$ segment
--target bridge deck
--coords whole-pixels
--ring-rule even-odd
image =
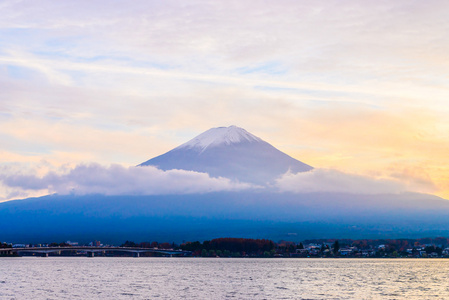
[[[51,253],[63,251],[72,251],[97,252],[104,252],[109,251],[120,252],[143,253],[147,252],[156,253],[160,253],[173,255],[180,254],[185,255],[191,252],[187,251],[168,249],[146,248],[117,247],[101,247],[79,246],[70,246],[68,247],[38,247],[16,248],[4,248],[10,253],[26,252],[43,253]]]

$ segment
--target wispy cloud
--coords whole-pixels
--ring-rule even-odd
[[[407,183],[393,178],[387,179],[378,179],[370,177],[351,174],[329,169],[316,169],[306,172],[293,174],[287,173],[277,180],[276,185],[281,192],[306,193],[314,193],[318,192],[337,193],[364,194],[393,194],[413,191],[416,187],[408,185]],[[424,186],[428,189],[432,189],[435,187],[429,182],[423,183],[420,188]]]
[[[145,167],[124,167],[120,165],[103,166],[98,164],[90,164],[88,165],[79,165],[73,168],[59,172],[51,171],[42,176],[38,176],[34,174],[4,174],[0,175],[3,185],[20,190],[24,192],[29,191],[46,191],[50,193],[83,195],[88,194],[119,195],[149,195],[206,193],[220,191],[235,191],[253,188],[256,186],[246,183],[234,182],[226,178],[211,178],[208,174],[182,170],[175,170],[163,171],[151,166]]]

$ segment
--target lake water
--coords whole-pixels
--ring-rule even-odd
[[[441,259],[278,259],[202,258],[117,258],[97,257],[93,258],[77,257],[24,257],[22,258],[0,258],[0,299],[225,299],[229,298],[238,299],[449,299],[449,260]]]

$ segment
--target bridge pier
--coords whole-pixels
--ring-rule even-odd
[[[11,256],[14,254],[13,250],[5,249],[0,249],[0,255],[4,255]]]
[[[45,252],[47,253],[42,253],[42,257],[49,257],[49,253]]]
[[[139,252],[135,252],[134,255],[134,257],[139,258],[140,257],[140,253]]]
[[[87,257],[94,257],[94,252],[93,251],[91,252],[87,252]]]

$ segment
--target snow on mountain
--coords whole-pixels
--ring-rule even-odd
[[[228,127],[222,127],[212,128],[208,130],[189,141],[174,149],[181,149],[188,148],[186,149],[196,148],[201,149],[201,152],[209,147],[213,147],[223,145],[228,145],[235,144],[243,142],[261,142],[262,140],[248,132],[244,129],[233,125]]]
[[[205,172],[214,177],[224,177],[239,181],[260,184],[265,184],[273,181],[288,171],[294,173],[308,171],[314,168],[295,159],[280,151],[268,143],[248,132],[245,129],[234,126],[228,127],[220,127],[210,129],[187,142],[164,154],[149,160],[138,166],[146,166],[151,165],[163,170],[180,169],[201,172]]]

